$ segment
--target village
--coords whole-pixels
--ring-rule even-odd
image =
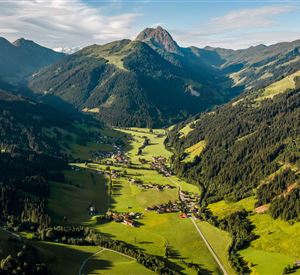
[[[100,217],[101,220],[110,221],[114,221],[118,223],[123,223],[121,224],[127,225],[133,227],[138,227],[139,222],[135,221],[141,218],[142,218],[143,214],[141,213],[136,212],[124,213],[120,213],[116,211],[110,211],[110,210],[106,212],[106,214]]]
[[[163,191],[165,189],[173,189],[177,187],[168,184],[164,185],[162,185],[155,183],[143,183],[143,181],[139,179],[129,178],[128,181],[131,184],[135,184],[136,186],[145,190],[146,189],[151,189],[159,191]]]
[[[187,192],[180,190],[179,191],[179,199],[173,202],[169,201],[168,203],[154,205],[145,209],[147,211],[155,211],[159,214],[168,213],[181,212],[180,216],[181,218],[185,218],[189,217],[193,214],[197,213],[199,209],[198,205],[199,203],[199,195],[191,193],[192,192]]]
[[[165,176],[166,177],[170,177],[172,174],[170,170],[168,169],[167,164],[167,160],[166,158],[162,156],[158,156],[158,157],[153,156],[153,160],[150,165],[152,169],[157,171],[159,173]]]

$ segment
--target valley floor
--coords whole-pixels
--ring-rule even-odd
[[[73,170],[65,171],[66,184],[51,182],[51,193],[48,203],[48,210],[54,223],[60,224],[64,222],[72,225],[87,225],[104,234],[114,239],[123,241],[148,253],[165,257],[167,247],[169,260],[173,262],[175,269],[184,274],[197,274],[196,270],[192,268],[188,264],[197,264],[201,269],[200,274],[222,274],[221,270],[190,218],[184,217],[178,213],[164,213],[160,214],[146,209],[155,205],[161,205],[179,200],[181,190],[197,196],[200,192],[197,186],[189,184],[173,176],[168,177],[150,168],[154,157],[161,156],[167,160],[172,154],[164,148],[165,134],[163,130],[154,130],[133,128],[124,130],[108,131],[107,135],[119,133],[122,138],[126,140],[126,144],[120,151],[130,157],[131,163],[130,168],[121,161],[117,162],[106,158],[92,162],[93,150],[116,150],[111,146],[103,146],[92,143],[92,149],[88,146],[79,148],[71,148],[85,161],[70,164]],[[283,268],[300,258],[300,231],[299,224],[291,225],[285,222],[272,220],[267,214],[252,214],[251,219],[255,227],[255,234],[259,237],[248,247],[240,252],[249,265],[254,274],[281,274]],[[90,274],[149,274],[153,272],[124,255],[98,247],[73,246],[54,243],[30,241],[38,248],[45,261],[57,275]],[[231,238],[229,234],[203,221],[197,220],[196,225],[202,233],[227,274],[234,274],[228,260],[228,248],[231,242]],[[251,197],[236,203],[227,203],[223,201],[208,206],[215,216],[221,217],[243,208],[250,211],[254,209],[255,198]],[[90,216],[88,212],[89,205],[93,205],[100,216],[108,212],[125,213],[133,212],[142,214],[140,218],[136,220],[136,227],[113,221],[100,220],[98,215]],[[139,153],[139,149],[146,138],[149,142]],[[163,190],[157,190],[156,186],[164,186]]]

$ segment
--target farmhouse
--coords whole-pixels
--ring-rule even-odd
[[[159,156],[157,157],[153,157],[153,161],[151,163],[151,168],[157,171],[161,174],[162,174],[166,177],[168,177],[172,175],[168,168],[167,167],[167,161],[165,157]]]
[[[134,227],[135,227],[135,222],[132,220],[128,219],[124,219],[123,223],[126,225],[128,225]]]

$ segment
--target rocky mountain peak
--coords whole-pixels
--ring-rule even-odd
[[[155,28],[147,28],[142,31],[137,37],[136,40],[138,40],[146,43],[155,50],[160,49],[173,53],[180,53],[180,48],[176,42],[172,37],[169,32],[160,26],[159,26]]]

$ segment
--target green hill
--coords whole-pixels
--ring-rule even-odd
[[[11,43],[4,38],[0,37],[0,77],[4,80],[10,82],[11,84],[15,84],[20,81],[25,77],[31,74],[35,71],[41,68],[49,65],[54,63],[63,58],[65,54],[56,52],[50,49],[41,46],[37,44],[32,41],[23,39],[23,38],[17,40],[13,43]]]
[[[35,93],[50,94],[58,96],[77,107],[78,109],[95,113],[103,120],[113,125],[124,126],[160,126],[174,123],[213,106],[225,102],[235,94],[223,85],[228,79],[211,66],[207,64],[187,49],[180,49],[180,54],[167,51],[168,48],[161,48],[157,51],[146,43],[140,41],[120,40],[102,46],[94,45],[90,46],[70,56],[56,64],[42,70],[30,79],[29,86]]]

